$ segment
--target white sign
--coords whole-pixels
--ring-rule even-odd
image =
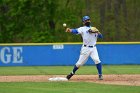
[[[53,49],[64,49],[64,45],[60,44],[61,45],[53,45]]]

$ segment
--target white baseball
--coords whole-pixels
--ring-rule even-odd
[[[66,23],[63,23],[63,27],[66,27]]]

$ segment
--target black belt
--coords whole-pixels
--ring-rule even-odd
[[[89,47],[92,48],[96,46],[94,45],[95,46],[90,46],[84,45],[84,47]]]

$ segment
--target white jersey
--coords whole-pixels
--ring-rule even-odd
[[[83,45],[92,46],[96,45],[97,37],[98,37],[98,33],[89,33],[88,31],[91,27],[84,26],[77,29],[78,30],[78,34],[82,34],[81,35],[83,39]]]

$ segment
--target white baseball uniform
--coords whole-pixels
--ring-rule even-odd
[[[89,33],[89,31],[88,31],[91,27],[90,27],[85,26],[81,27],[77,29],[79,35],[80,33],[83,39],[83,46],[81,47],[81,51],[79,59],[76,64],[77,67],[79,67],[83,65],[84,65],[90,55],[91,59],[92,58],[96,65],[97,64],[101,62],[99,58],[96,46],[96,42],[98,37],[98,33]]]
[[[69,32],[73,33],[74,34],[81,34],[81,35],[83,39],[83,46],[81,47],[81,51],[79,59],[75,65],[71,73],[66,76],[67,79],[69,80],[75,73],[79,68],[81,66],[86,62],[89,56],[92,58],[96,65],[96,67],[98,71],[99,80],[103,80],[102,73],[102,64],[99,62],[101,62],[99,58],[96,46],[96,42],[98,37],[101,38],[102,38],[102,34],[98,32],[98,29],[94,27],[91,27],[90,24],[91,23],[90,18],[89,16],[84,16],[82,22],[83,20],[83,23],[85,26],[77,28],[78,29],[71,29],[67,28],[66,31]]]

